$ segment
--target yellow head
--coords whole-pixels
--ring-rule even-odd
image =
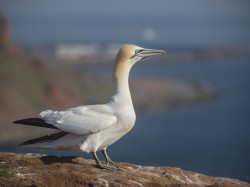
[[[115,64],[113,72],[113,76],[118,77],[116,76],[121,76],[122,72],[123,72],[126,70],[128,70],[129,71],[132,66],[138,61],[147,57],[157,55],[164,54],[165,52],[161,50],[151,49],[147,49],[134,45],[124,44],[120,49],[116,57]]]

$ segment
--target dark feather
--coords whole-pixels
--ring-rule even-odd
[[[61,131],[50,135],[43,136],[38,138],[33,139],[20,143],[18,147],[25,145],[32,144],[47,142],[52,142],[68,134],[68,132]]]
[[[35,126],[47,128],[57,129],[59,129],[51,124],[44,122],[46,121],[40,118],[28,118],[26,119],[18,120],[13,122],[13,123],[27,125],[31,126]]]

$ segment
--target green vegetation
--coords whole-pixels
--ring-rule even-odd
[[[1,178],[4,177],[2,178],[7,178],[15,176],[14,172],[4,170],[0,170],[0,178]]]

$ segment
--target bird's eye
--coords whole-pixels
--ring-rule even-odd
[[[139,52],[138,48],[136,51],[135,49],[135,54],[139,53]]]
[[[130,59],[134,58],[137,54],[143,51],[143,49],[137,49],[136,48],[135,53]]]
[[[136,51],[135,49],[135,54],[137,54],[143,51],[142,49],[137,49]]]

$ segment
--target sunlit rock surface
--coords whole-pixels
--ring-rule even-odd
[[[216,177],[212,177],[198,173],[183,170],[179,168],[169,167],[140,166],[127,163],[119,163],[127,169],[125,169],[118,171],[110,171],[98,168],[93,160],[89,160],[78,157],[61,157],[36,154],[24,154],[4,153],[0,153],[0,186],[77,186],[106,187],[118,186],[135,187],[137,186],[142,187],[156,186],[181,187],[197,187],[201,186],[218,187],[250,187],[250,184],[234,179]]]

